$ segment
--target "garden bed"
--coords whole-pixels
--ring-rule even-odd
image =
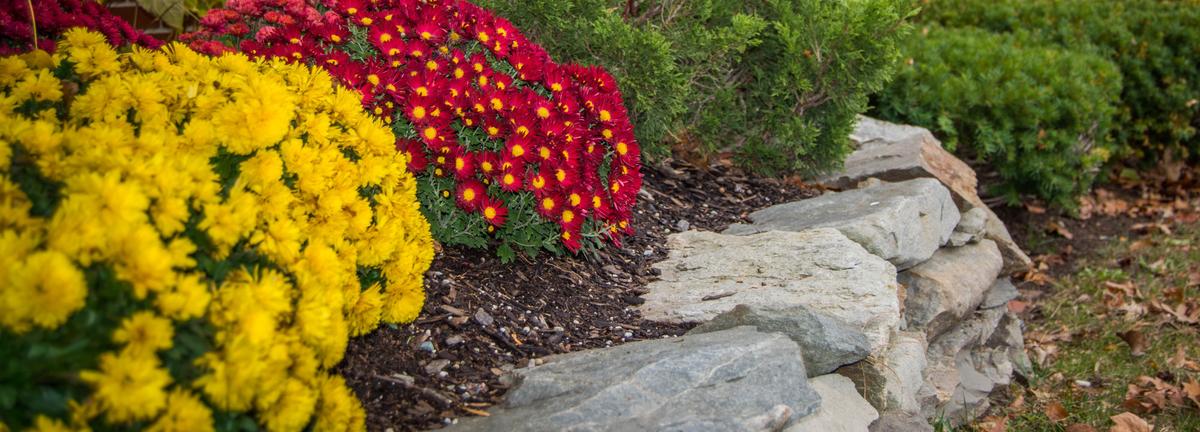
[[[594,256],[521,258],[504,266],[489,252],[450,247],[441,250],[428,275],[425,288],[428,296],[420,317],[412,324],[393,328],[386,326],[367,336],[352,340],[340,370],[367,410],[369,430],[433,429],[456,417],[477,415],[498,402],[508,388],[501,378],[504,371],[548,355],[683,334],[689,327],[648,322],[629,306],[637,304],[644,284],[655,276],[650,265],[666,257],[665,241],[668,234],[686,229],[720,231],[733,222],[741,222],[749,212],[771,205],[814,196],[819,190],[798,183],[749,176],[720,163],[703,170],[682,163],[672,162],[645,169],[645,184],[635,214],[636,235],[626,238],[623,249],[609,248]]]

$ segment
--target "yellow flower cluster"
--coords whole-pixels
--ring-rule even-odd
[[[325,72],[278,61],[252,61],[239,54],[210,59],[176,43],[157,52],[138,48],[119,54],[99,34],[77,29],[69,31],[53,56],[40,52],[0,59],[0,288],[0,338],[56,330],[80,311],[95,307],[94,292],[107,270],[141,306],[107,335],[114,350],[100,354],[89,370],[73,371],[91,390],[87,399],[71,402],[71,418],[36,417],[36,427],[143,424],[154,430],[212,430],[212,411],[250,413],[268,430],[300,430],[312,424],[317,430],[363,429],[363,409],[340,377],[327,371],[341,360],[349,337],[372,331],[381,321],[399,323],[414,320],[423,303],[422,278],[433,257],[429,226],[419,211],[413,180],[389,130],[362,111],[359,93],[336,85]],[[172,348],[181,324],[199,319],[212,326],[211,349],[181,367],[199,370],[198,379],[174,376],[162,353]],[[27,183],[32,171],[55,190],[37,195]]]

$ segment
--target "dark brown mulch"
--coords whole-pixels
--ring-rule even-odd
[[[703,170],[670,160],[658,167],[644,167],[646,196],[640,198],[633,222],[639,233],[627,239],[623,249],[607,248],[592,263],[583,257],[553,257],[545,255],[504,265],[489,252],[447,247],[436,259],[426,279],[427,301],[416,323],[395,328],[385,327],[351,342],[340,370],[366,407],[368,430],[416,430],[438,428],[454,418],[475,415],[498,403],[507,389],[501,378],[506,370],[525,366],[543,356],[682,334],[688,327],[647,322],[631,307],[642,302],[638,295],[655,273],[650,265],[666,257],[665,241],[668,234],[688,229],[720,230],[758,208],[818,195],[817,189],[795,183],[747,175],[721,164]]]

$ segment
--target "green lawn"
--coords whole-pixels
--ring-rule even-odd
[[[1038,365],[1028,388],[1014,384],[1011,394],[1024,400],[993,411],[992,425],[1006,416],[1009,431],[1064,431],[1076,424],[1088,425],[1104,432],[1113,426],[1112,416],[1131,410],[1153,425],[1155,431],[1200,431],[1200,407],[1188,398],[1183,384],[1200,377],[1196,364],[1186,364],[1186,360],[1200,359],[1200,325],[1184,323],[1153,305],[1155,301],[1172,309],[1182,304],[1194,312],[1200,305],[1200,225],[1177,226],[1171,236],[1160,232],[1136,239],[1113,239],[1105,246],[1082,254],[1077,273],[1057,279],[1045,296],[1033,302],[1040,308],[1027,322],[1027,348],[1036,365],[1038,352],[1055,351],[1044,364]],[[1152,390],[1138,400],[1156,408],[1149,413],[1125,407],[1128,385],[1138,383],[1141,376],[1161,378],[1160,385],[1146,384]],[[1053,421],[1048,413],[1062,415],[1064,411],[1046,408],[1056,402],[1065,408],[1066,417]],[[1137,345],[1145,344],[1144,353],[1136,356],[1122,334]],[[1076,425],[1072,431],[1089,430]]]

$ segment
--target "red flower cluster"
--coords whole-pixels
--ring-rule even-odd
[[[412,0],[325,0],[323,13],[301,0],[230,0],[225,9],[213,10],[202,20],[203,31],[185,36],[197,50],[216,54],[230,49],[219,42],[231,35],[241,39],[238,49],[251,55],[288,58],[320,65],[349,86],[361,90],[364,107],[389,122],[399,124],[398,148],[412,154],[411,167],[420,177],[455,179],[455,202],[460,209],[483,217],[494,229],[504,226],[514,194],[530,193],[536,198],[536,212],[545,220],[557,222],[562,243],[570,250],[580,249],[585,221],[593,220],[592,230],[615,242],[632,231],[629,222],[641,182],[640,151],[614,78],[600,68],[556,64],[543,49],[525,38],[510,22],[466,1]]]
[[[73,27],[82,27],[98,31],[105,36],[112,45],[122,45],[130,43],[156,49],[163,43],[137,30],[120,18],[114,15],[103,5],[95,1],[87,0],[0,0],[0,55],[8,55],[32,50],[33,28],[30,13],[30,4],[32,4],[37,26],[38,48],[51,52],[55,49],[54,37]]]

